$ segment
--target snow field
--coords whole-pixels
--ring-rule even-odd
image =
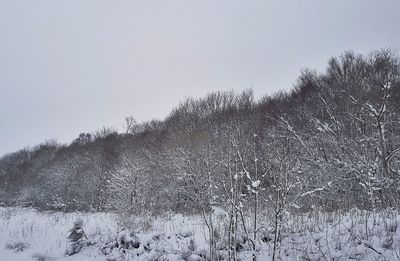
[[[150,217],[130,217],[109,213],[74,213],[40,212],[33,209],[13,208],[0,208],[0,260],[14,260],[18,261],[37,260],[45,261],[56,260],[85,261],[104,260],[204,260],[208,255],[207,230],[201,216],[185,216],[177,214],[171,214],[156,218]],[[377,213],[358,210],[352,210],[345,213],[324,213],[316,211],[312,213],[297,215],[286,213],[280,222],[276,256],[280,260],[400,260],[400,232],[398,228],[400,217],[396,210],[387,210]],[[268,213],[260,213],[258,237],[256,243],[256,255],[259,260],[272,260],[274,241],[274,222]],[[85,248],[78,254],[71,256],[64,256],[69,243],[66,236],[77,219],[83,219],[83,228],[92,245]],[[220,258],[227,258],[228,253],[226,240],[227,228],[223,213],[215,213],[215,227],[218,233],[217,242],[217,251]],[[243,231],[239,230],[238,239],[241,244],[238,253],[238,258],[242,260],[251,260],[253,253],[252,248]],[[121,248],[123,241],[132,243],[131,247]],[[249,229],[251,220],[249,217],[246,222]]]

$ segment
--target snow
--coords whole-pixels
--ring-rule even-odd
[[[252,187],[254,188],[258,188],[261,182],[260,180],[257,180],[252,182]]]
[[[112,213],[74,213],[40,212],[33,209],[11,208],[0,208],[0,260],[24,261],[39,260],[83,261],[106,260],[153,260],[161,257],[165,260],[205,260],[201,256],[206,255],[208,250],[206,229],[200,216],[186,216],[178,214],[167,214],[162,217],[122,217]],[[318,211],[299,215],[285,213],[282,218],[281,229],[282,238],[278,244],[277,256],[282,260],[318,260],[322,259],[331,260],[396,260],[400,253],[400,231],[398,227],[400,220],[399,212],[392,210],[385,210],[378,213],[358,210],[351,210],[345,213],[323,213]],[[273,220],[267,211],[260,213],[258,239],[256,243],[256,255],[259,260],[272,260],[273,246]],[[78,219],[83,219],[83,229],[93,244],[84,248],[80,253],[70,256],[65,256],[65,251],[69,243],[67,237],[74,223]],[[223,255],[228,252],[224,248],[225,212],[221,209],[214,209],[216,225],[220,236],[217,246],[222,247],[219,251]],[[137,247],[129,249],[106,248],[122,238],[138,243]],[[251,260],[254,253],[249,244],[244,242],[238,256],[242,260]],[[26,248],[22,251],[17,252],[11,247],[17,243],[25,244]],[[244,234],[239,231],[238,238],[245,238]],[[250,228],[251,219],[246,220]],[[104,249],[108,250],[107,255],[103,254]],[[131,225],[131,230],[123,229]]]
[[[81,260],[86,261],[97,260],[106,260],[106,256],[100,251],[101,247],[119,234],[124,233],[123,228],[125,220],[113,213],[76,213],[42,212],[33,209],[13,208],[0,208],[0,260],[35,260],[34,256],[42,256],[48,258],[44,260]],[[147,241],[153,243],[152,238],[156,236],[161,238],[154,247],[154,251],[134,260],[151,260],[153,256],[159,256],[160,249],[170,251],[169,258],[176,252],[185,251],[185,245],[189,244],[190,239],[194,240],[199,251],[207,248],[203,232],[204,227],[199,217],[184,217],[180,215],[166,215],[165,217],[154,220],[148,217],[135,217],[130,220],[134,225],[135,235],[143,242]],[[64,255],[69,243],[67,237],[74,223],[78,218],[83,220],[83,228],[88,238],[97,244],[85,248],[81,253],[71,256]],[[5,248],[7,244],[12,244],[22,242],[30,244],[26,250],[19,252]],[[151,226],[150,230],[145,228]]]

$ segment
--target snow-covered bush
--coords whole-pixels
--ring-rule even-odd
[[[15,252],[19,252],[23,251],[27,248],[29,248],[29,244],[24,242],[18,242],[14,243],[7,243],[6,245],[6,249],[14,250]]]
[[[90,245],[90,242],[83,229],[83,219],[79,219],[74,222],[74,225],[69,234],[68,239],[70,243],[66,251],[66,255],[73,255],[78,253],[86,246]]]

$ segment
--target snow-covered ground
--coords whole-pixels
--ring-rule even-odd
[[[170,215],[156,219],[141,217],[123,217],[110,213],[76,213],[42,212],[33,209],[11,208],[0,208],[0,260],[42,260],[80,260],[84,261],[94,260],[119,259],[150,260],[162,255],[174,260],[182,255],[192,241],[196,243],[196,248],[201,252],[200,245],[206,247],[202,222],[199,217],[184,217],[180,215]],[[132,227],[132,231],[141,242],[153,243],[153,238],[159,238],[156,246],[152,245],[152,251],[144,251],[143,247],[132,253],[123,254],[116,250],[106,255],[100,250],[110,242],[115,242],[115,238],[120,238],[122,234],[127,232],[123,228],[128,226]],[[78,254],[71,256],[65,256],[65,252],[69,245],[68,234],[74,223],[78,219],[83,220],[83,228],[89,240],[95,244],[85,248]],[[18,249],[19,244],[24,246],[22,251]]]
[[[140,217],[123,217],[110,213],[76,213],[40,212],[32,209],[10,208],[0,208],[0,260],[22,261],[33,260],[47,261],[52,260],[90,261],[99,260],[204,260],[208,250],[206,229],[200,216],[167,215],[158,218]],[[292,215],[286,214],[282,223],[281,238],[276,253],[280,260],[400,260],[400,233],[398,229],[400,218],[397,211],[388,210],[377,213],[355,210],[342,214],[336,213],[324,214],[317,212],[305,215]],[[259,260],[272,260],[273,246],[273,223],[266,215],[260,217],[260,227],[256,248],[256,254]],[[65,252],[70,243],[67,238],[74,222],[80,218],[83,222],[83,228],[90,243],[80,253],[66,257]],[[216,238],[221,259],[227,256],[223,214],[216,225],[220,234]],[[250,260],[252,255],[250,244],[244,243],[238,248],[240,260]],[[124,242],[135,242],[128,249],[120,247]],[[125,227],[131,227],[128,232]]]

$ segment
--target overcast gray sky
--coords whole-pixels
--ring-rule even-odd
[[[364,53],[380,48],[389,47],[400,49],[400,1],[370,0],[298,1],[173,0],[154,1],[52,0],[0,0],[0,155],[53,138],[68,143],[82,132],[91,132],[103,126],[113,126],[121,130],[125,116],[133,115],[137,120],[162,119],[186,96],[200,97],[213,90],[234,90],[239,92],[252,86],[257,97],[282,89],[290,88],[302,69],[306,67],[323,70],[328,59],[347,50]]]

